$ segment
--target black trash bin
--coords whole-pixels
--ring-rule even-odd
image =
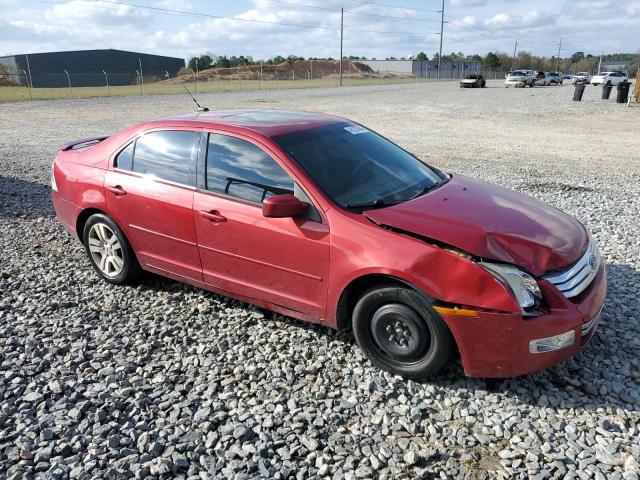
[[[617,103],[626,103],[628,99],[629,90],[631,83],[629,82],[620,82],[617,87],[617,100],[616,98]]]
[[[581,101],[585,88],[586,85],[582,83],[577,83],[575,86],[574,96],[573,97],[573,101]]]
[[[613,86],[610,84],[604,84],[602,88],[602,99],[608,100],[610,98],[610,94],[612,90]]]

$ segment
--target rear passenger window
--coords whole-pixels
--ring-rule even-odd
[[[162,179],[182,184],[189,184],[189,170],[191,161],[196,158],[198,133],[189,131],[158,131],[149,133],[139,138],[136,142],[133,163],[133,171],[144,174],[150,174]]]
[[[135,143],[133,142],[123,150],[117,155],[116,160],[116,167],[121,169],[128,170],[132,170],[134,147]]]
[[[229,136],[217,134],[210,134],[207,155],[206,178],[206,188],[211,191],[220,193],[256,203],[261,203],[264,199],[274,195],[294,193],[294,182],[284,170],[263,150],[251,143],[241,139]]]

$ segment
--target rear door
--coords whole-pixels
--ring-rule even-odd
[[[275,159],[273,152],[246,137],[211,132],[203,156],[203,183],[194,195],[194,216],[199,249],[202,261],[204,281],[225,290],[256,298],[319,318],[325,317],[329,258],[329,227],[304,191]],[[283,193],[292,193],[311,204],[305,218],[268,218],[263,216],[261,205],[264,198]]]
[[[193,213],[193,198],[195,187],[195,165],[201,132],[175,129],[148,132],[131,143],[115,157],[113,167],[106,173],[105,188],[109,213],[124,230],[141,263],[164,272],[191,279],[202,280],[202,271],[197,247]]]

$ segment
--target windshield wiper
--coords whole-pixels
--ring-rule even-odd
[[[423,195],[424,195],[435,188],[439,186],[444,182],[442,181],[440,182],[434,183],[430,185],[428,185],[424,187],[414,195],[407,200],[412,200]]]
[[[371,207],[375,208],[376,207],[380,207],[396,205],[404,201],[393,201],[381,199],[377,199],[369,202],[357,203],[350,203],[343,206],[348,209],[367,208]]]

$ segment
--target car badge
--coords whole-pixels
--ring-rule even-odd
[[[592,271],[596,269],[597,264],[597,260],[595,255],[591,255],[589,258],[588,262],[589,266]]]

